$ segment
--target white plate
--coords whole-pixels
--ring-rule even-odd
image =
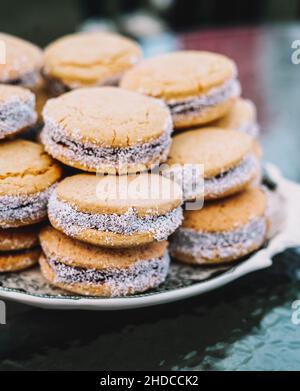
[[[284,178],[275,166],[268,164],[266,168],[267,175],[276,185],[276,194],[282,201],[276,206],[284,208],[285,219],[280,230],[268,243],[266,247],[258,251],[242,262],[228,267],[208,268],[181,265],[177,263],[172,263],[171,270],[166,282],[159,288],[150,292],[123,298],[99,298],[76,296],[71,296],[67,293],[53,288],[46,283],[36,268],[20,273],[0,274],[0,298],[16,301],[44,308],[63,309],[79,309],[112,310],[143,307],[165,303],[179,300],[204,293],[217,288],[237,279],[251,272],[268,267],[272,264],[272,256],[290,247],[300,246],[300,185]]]

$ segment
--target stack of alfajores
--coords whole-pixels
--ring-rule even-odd
[[[5,138],[0,144],[0,236],[4,238],[0,247],[0,272],[23,269],[35,263],[40,252],[36,239],[39,226],[31,233],[31,228],[19,228],[45,220],[47,202],[50,225],[43,227],[39,235],[42,252],[39,258],[42,275],[53,285],[78,294],[107,297],[134,294],[156,287],[166,279],[170,262],[167,240],[170,236],[170,254],[179,261],[195,264],[218,264],[239,259],[260,247],[264,242],[268,232],[267,195],[260,185],[260,149],[256,140],[258,133],[255,108],[252,102],[240,98],[240,87],[234,62],[223,55],[198,51],[177,52],[143,60],[139,46],[129,39],[110,33],[96,32],[74,34],[57,40],[46,48],[42,60],[40,50],[23,41],[3,34],[12,57],[0,71],[0,137]],[[39,138],[46,152],[40,144],[18,139],[6,141],[37,123],[33,93],[24,89],[24,84],[37,94],[39,120],[44,125]],[[15,42],[21,42],[31,65],[16,73],[17,51],[12,49]],[[15,268],[10,254],[30,254],[36,248],[32,261]],[[55,159],[67,167],[65,178],[57,184],[61,176],[61,168]],[[194,167],[201,167],[203,176],[195,182]],[[195,209],[198,200],[204,198],[204,207]]]

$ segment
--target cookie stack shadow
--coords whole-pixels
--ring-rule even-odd
[[[75,34],[59,39],[43,51],[26,42],[4,34],[0,36],[7,43],[8,61],[0,73],[0,272],[21,271],[39,262],[42,275],[51,285],[82,295],[113,297],[135,294],[157,287],[166,280],[170,263],[169,252],[177,261],[196,265],[216,265],[236,261],[261,247],[268,234],[267,193],[261,186],[261,152],[257,139],[259,131],[254,103],[240,97],[241,88],[235,63],[223,55],[198,51],[182,51],[142,60],[141,49],[135,42],[115,34],[99,32]],[[43,126],[36,142],[13,138],[38,124]],[[18,64],[18,51],[27,59],[25,68]],[[73,169],[75,175],[63,175],[63,166]]]

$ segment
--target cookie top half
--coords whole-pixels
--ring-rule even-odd
[[[181,51],[158,56],[144,60],[135,67],[127,72],[121,82],[121,87],[155,97],[163,99],[167,101],[191,98],[205,94],[213,88],[217,88],[227,81],[236,76],[236,67],[233,61],[222,55],[209,52],[199,51]]]
[[[157,139],[167,131],[171,132],[172,124],[171,116],[167,107],[159,100],[114,87],[96,87],[78,89],[67,93],[57,98],[48,101],[43,111],[43,116],[45,125],[51,127],[55,132],[55,129],[71,139],[86,143],[90,143],[95,144],[101,147],[109,147],[113,148],[133,146]]]
[[[194,230],[198,232],[202,232],[213,233],[233,230],[248,223],[253,219],[261,218],[265,215],[267,204],[267,193],[261,188],[250,188],[245,191],[236,195],[220,200],[215,201],[208,203],[201,210],[185,211],[182,227]]]
[[[123,73],[134,65],[141,57],[141,50],[138,44],[129,39],[119,35],[107,32],[88,32],[69,35],[61,38],[52,43],[45,49],[44,58],[45,63],[44,68],[44,72],[46,75],[61,81],[70,88],[108,84],[116,78],[120,78]]]
[[[47,258],[54,259],[57,261],[73,267],[82,267],[88,269],[97,269],[126,268],[140,260],[149,260],[161,257],[164,253],[167,247],[167,241],[151,243],[152,244],[126,249],[113,249],[105,248],[84,243],[71,238],[49,226],[44,228],[40,234],[40,240],[43,251]]]
[[[5,50],[5,64],[0,64],[0,83],[9,83],[16,82],[33,73],[39,72],[42,66],[43,59],[42,50],[31,43],[17,37],[9,35],[4,33],[0,33],[0,40],[1,44],[4,44]]]
[[[151,215],[162,215],[171,211],[181,205],[182,201],[182,192],[180,186],[172,180],[156,174],[146,174],[115,176],[111,175],[105,176],[98,176],[90,174],[79,174],[66,178],[60,182],[54,192],[57,199],[70,205],[78,211],[92,214],[96,213],[105,214],[123,214],[133,208],[138,216]]]
[[[203,164],[204,174],[205,178],[213,177],[222,173],[236,166],[247,154],[251,152],[254,147],[254,143],[250,136],[240,132],[211,127],[196,129],[179,134],[174,137],[167,163],[170,165],[179,164]]]
[[[17,196],[33,194],[46,189],[58,180],[61,175],[61,169],[50,156],[45,153],[41,145],[26,140],[16,139],[18,140],[4,142],[0,144],[0,196],[17,195]]]

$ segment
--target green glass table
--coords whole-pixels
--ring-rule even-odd
[[[200,370],[300,370],[300,326],[292,322],[292,303],[300,297],[300,256],[296,250],[291,249],[275,257],[273,266],[268,269],[254,273],[220,289],[195,298],[166,305],[135,310],[112,312],[60,311],[36,309],[15,303],[7,302],[7,325],[0,325],[0,370],[55,370],[181,370],[185,369]],[[300,24],[258,28],[246,28],[204,31],[181,35],[175,39],[177,47],[192,49],[205,49],[223,52],[235,58],[239,66],[244,95],[254,100],[258,107],[262,131],[262,141],[264,149],[264,158],[278,165],[286,176],[294,180],[300,180],[300,65],[294,65],[291,60],[291,43],[300,37]]]

